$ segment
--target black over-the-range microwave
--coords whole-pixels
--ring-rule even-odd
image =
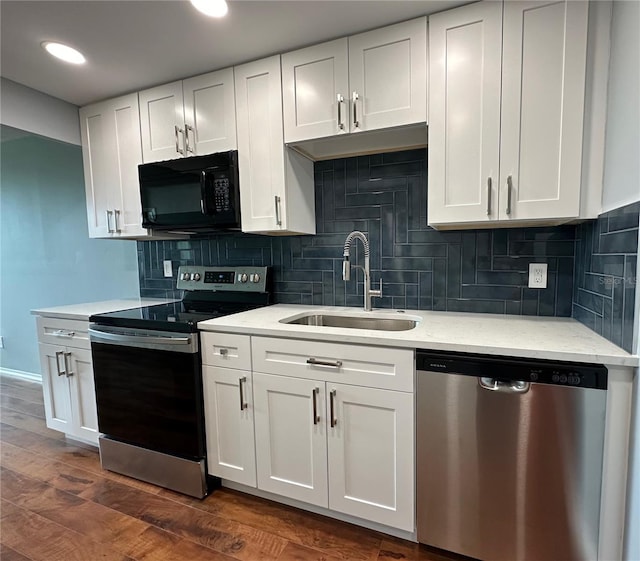
[[[171,231],[183,233],[193,233],[240,228],[240,203],[238,179],[238,152],[234,151],[183,158],[138,165],[142,210],[142,227],[160,231]]]

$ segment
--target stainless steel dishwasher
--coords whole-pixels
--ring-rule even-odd
[[[599,521],[606,405],[607,369],[601,365],[570,363],[424,351],[417,351],[417,520],[418,540],[422,543],[485,561],[594,561],[598,559]]]

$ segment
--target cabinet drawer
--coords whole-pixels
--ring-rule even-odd
[[[221,333],[207,332],[201,333],[202,355],[202,362],[206,365],[245,370],[251,370],[251,356],[250,337],[243,335],[227,334]]]
[[[89,321],[63,319],[38,316],[37,319],[38,341],[42,343],[47,343],[58,346],[62,345],[75,348],[90,349],[90,344],[88,332]]]
[[[280,375],[396,390],[409,392],[413,392],[414,368],[414,351],[409,349],[400,349],[340,344],[334,343],[260,337],[252,337],[252,351],[254,371]]]

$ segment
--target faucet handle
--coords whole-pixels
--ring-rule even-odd
[[[382,278],[380,278],[379,283],[379,289],[376,290],[372,289],[370,291],[371,296],[380,297],[382,297],[383,289],[383,283]]]

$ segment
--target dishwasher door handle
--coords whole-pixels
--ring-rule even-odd
[[[495,378],[485,377],[479,377],[478,382],[481,388],[490,391],[494,391],[502,393],[519,394],[527,393],[530,389],[530,383],[518,380],[504,381]]]

